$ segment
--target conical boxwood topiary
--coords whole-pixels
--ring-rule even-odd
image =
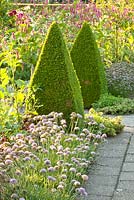
[[[68,120],[71,112],[75,112],[84,115],[83,101],[79,82],[75,71],[69,54],[62,35],[60,29],[55,21],[50,27],[42,48],[38,61],[33,74],[30,81],[27,102],[26,110],[30,112],[35,111],[39,114],[47,114],[53,111],[58,112],[63,112],[65,118]]]
[[[100,95],[106,93],[107,91],[107,87],[105,75],[104,68],[103,64],[102,64],[100,55],[94,35],[88,23],[84,22],[84,23],[81,29],[76,38],[73,46],[71,50],[71,56],[73,64],[80,82],[82,93],[84,103],[84,107],[86,108],[90,108],[92,103],[99,99]]]

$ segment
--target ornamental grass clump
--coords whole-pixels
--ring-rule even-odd
[[[78,78],[79,78],[81,87],[84,104],[85,109],[86,108],[90,108],[92,103],[99,99],[100,95],[107,92],[107,87],[104,69],[103,62],[102,64],[100,55],[95,38],[90,27],[88,23],[85,22],[82,27],[75,41],[71,50],[71,56]]]
[[[75,113],[71,113],[71,131],[68,131],[66,120],[63,118],[63,114],[53,112],[47,115],[31,116],[26,116],[24,120],[24,126],[27,131],[26,134],[19,133],[10,137],[8,141],[0,140],[0,200],[18,199],[39,200],[47,199],[45,200],[60,200],[58,199],[72,200],[76,199],[76,195],[87,195],[86,190],[82,186],[88,179],[86,172],[94,157],[96,148],[99,142],[103,141],[106,135],[101,132],[95,134],[91,133],[88,129],[90,125],[88,125],[88,119],[85,123],[86,127],[81,130],[78,126],[78,121],[80,116]]]
[[[76,112],[82,115],[84,114],[83,103],[80,86],[77,76],[74,70],[72,62],[67,49],[60,30],[57,24],[54,21],[50,27],[44,43],[34,72],[32,77],[31,77],[28,96],[27,103],[27,111],[31,111],[35,110],[39,114],[47,114],[53,111],[59,112],[63,112],[66,119],[69,119],[70,112]]]

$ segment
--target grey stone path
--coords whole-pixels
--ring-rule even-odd
[[[122,116],[125,127],[122,133],[112,138],[108,138],[106,142],[100,146],[97,152],[97,155],[95,163],[89,170],[89,181],[86,185],[86,189],[89,195],[81,200],[134,200],[134,115],[125,115],[123,116]]]

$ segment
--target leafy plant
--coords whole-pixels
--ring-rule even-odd
[[[0,3],[0,21],[1,27],[2,27],[6,25],[7,25],[7,21],[9,20],[7,13],[9,10],[10,9],[12,8],[12,5],[10,4],[11,0],[1,0]]]
[[[134,98],[134,75],[133,77],[134,71],[134,63],[122,62],[120,63],[113,63],[110,67],[106,69],[107,80],[108,84],[108,88],[110,93],[115,96],[119,96],[127,98]]]
[[[124,127],[124,125],[122,125],[121,121],[121,117],[116,117],[112,118],[105,116],[104,117],[102,112],[97,112],[92,108],[90,109],[88,114],[86,114],[86,118],[89,119],[90,119],[90,123],[93,130],[94,129],[94,125],[96,130],[96,126],[102,128],[99,130],[103,129],[103,133],[106,133],[108,137],[109,136],[114,136],[119,133],[121,132]],[[93,122],[95,121],[96,123],[94,124]]]
[[[19,123],[21,120],[21,112],[23,112],[24,103],[25,95],[25,91],[26,83],[23,81],[19,79],[15,80],[15,74],[18,66],[19,67],[22,59],[18,60],[15,53],[13,53],[12,49],[10,49],[0,54],[0,61],[1,59],[0,66],[1,66],[0,71],[0,101],[1,99],[0,106],[1,107],[0,114],[0,133],[4,133],[5,134],[10,132],[14,130],[15,128],[17,132],[17,126],[19,129],[20,125]],[[3,66],[4,64],[4,68]]]
[[[98,101],[92,104],[93,108],[97,111],[99,112],[103,112],[105,114],[130,114],[134,113],[134,101],[133,99],[118,97],[116,97],[112,95],[103,95]]]

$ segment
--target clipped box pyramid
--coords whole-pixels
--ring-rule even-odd
[[[65,118],[68,120],[70,113],[74,112],[78,113],[82,115],[84,114],[83,101],[79,81],[78,79],[72,63],[71,58],[69,54],[62,35],[60,30],[56,22],[53,22],[50,27],[40,53],[38,61],[33,74],[30,81],[28,92],[28,96],[26,106],[27,112],[35,111],[39,114],[47,114],[53,111],[58,112],[63,112]]]
[[[97,45],[94,35],[88,23],[84,22],[84,23],[76,38],[70,53],[71,55],[72,61],[78,77],[80,82],[82,93],[84,103],[84,107],[86,108],[90,108],[92,103],[99,99],[100,95],[106,93],[107,91],[107,85],[106,81],[104,68]]]

